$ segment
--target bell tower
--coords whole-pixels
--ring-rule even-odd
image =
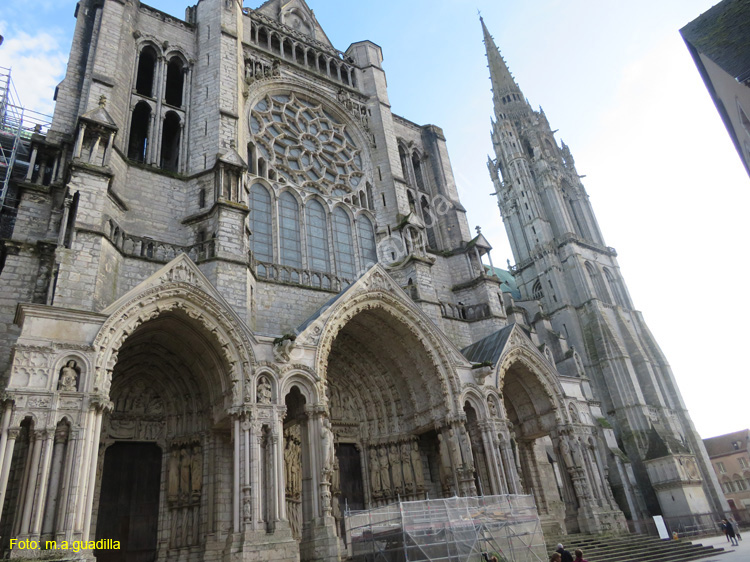
[[[606,245],[569,147],[563,141],[558,145],[543,109],[533,110],[509,70],[485,24],[480,17],[491,80],[494,109],[491,133],[495,155],[487,163],[516,263],[511,269],[521,293],[523,301],[539,301],[549,322],[583,358],[584,368],[606,417],[599,423],[613,426],[619,447],[627,453],[643,500],[631,504],[629,516],[635,519],[648,515],[680,516],[728,509],[700,437],[695,430],[668,363],[639,312],[634,309],[616,259],[616,250]]]

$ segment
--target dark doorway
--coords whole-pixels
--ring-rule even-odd
[[[337,457],[339,461],[341,495],[340,500],[341,513],[344,513],[346,508],[353,510],[361,510],[365,509],[360,453],[354,444],[346,444],[342,443],[337,446]]]
[[[134,443],[118,442],[107,449],[105,454],[96,535],[96,539],[111,539],[120,541],[120,550],[96,550],[95,554],[98,562],[153,562],[156,558],[158,516],[159,512],[159,493],[162,453],[160,448],[152,443]]]

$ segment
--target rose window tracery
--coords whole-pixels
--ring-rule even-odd
[[[267,95],[256,104],[250,113],[250,127],[256,141],[258,155],[266,160],[269,166],[291,183],[308,190],[327,195],[342,196],[358,188],[364,181],[362,154],[346,126],[320,104],[291,93],[285,94]]]

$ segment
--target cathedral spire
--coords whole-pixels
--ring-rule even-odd
[[[507,65],[486,26],[482,17],[480,15],[480,21],[482,26],[487,59],[489,68],[496,113],[497,117],[502,117],[508,109],[507,105],[513,103],[519,104],[525,106],[526,102],[520,88],[513,77]]]

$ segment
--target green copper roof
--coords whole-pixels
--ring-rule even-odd
[[[515,279],[511,273],[505,270],[498,268],[484,265],[485,269],[489,275],[495,275],[501,280],[501,291],[510,293],[515,300],[521,300],[521,294],[516,284]]]

